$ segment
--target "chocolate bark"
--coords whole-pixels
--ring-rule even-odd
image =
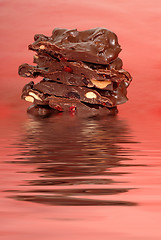
[[[23,77],[26,77],[35,78],[39,76],[46,77],[44,78],[48,78],[51,80],[68,85],[82,86],[93,87],[98,87],[102,89],[111,90],[113,90],[113,83],[108,79],[101,81],[95,80],[94,78],[90,80],[90,79],[85,78],[83,74],[77,75],[64,70],[61,71],[61,70],[53,72],[51,72],[43,68],[36,67],[28,64],[24,64],[19,67],[19,75]]]
[[[54,97],[52,96],[49,100],[49,106],[54,109],[58,111],[69,112],[73,113],[77,115],[84,116],[88,117],[86,116],[104,115],[115,114],[117,113],[117,109],[116,107],[110,108],[104,107],[100,105],[83,103],[78,101],[77,99],[67,99],[58,97]]]
[[[45,54],[43,54],[36,54],[35,53],[33,62],[38,64],[37,65],[40,67],[46,67],[50,70],[60,70],[65,66],[68,64],[70,64],[70,66],[68,66],[72,68],[72,71],[78,71],[77,67],[78,68],[84,68],[84,72],[87,67],[87,70],[95,70],[99,71],[100,69],[105,70],[109,70],[113,69],[118,70],[122,69],[123,64],[121,59],[119,58],[117,58],[108,64],[104,65],[100,64],[95,64],[87,62],[79,61],[70,61],[64,58],[59,59],[53,57],[48,54],[43,53]]]
[[[118,55],[121,50],[116,34],[104,28],[96,28],[88,30],[82,31],[78,31],[75,29],[70,30],[66,29],[55,28],[52,33],[51,37],[48,37],[42,34],[36,34],[34,38],[35,42],[29,45],[29,49],[39,52],[47,53],[54,57],[61,58],[66,58],[72,61],[81,61],[94,63],[99,64],[107,64],[116,59]]]
[[[96,28],[84,31],[77,31],[77,29],[70,30],[66,29],[54,28],[51,38],[42,34],[36,34],[34,38],[35,42],[29,45],[29,48],[37,53],[34,57],[34,62],[38,66],[33,66],[26,63],[21,65],[19,68],[19,75],[24,77],[35,78],[39,76],[45,78],[36,84],[32,81],[24,86],[22,93],[22,99],[36,104],[27,110],[31,113],[37,114],[37,116],[45,116],[50,114],[52,108],[54,112],[63,112],[61,111],[76,113],[79,115],[93,115],[97,114],[101,115],[105,113],[108,114],[117,112],[116,106],[127,101],[127,89],[132,79],[129,73],[122,68],[122,60],[117,56],[121,50],[117,37],[114,33],[104,28]]]
[[[23,90],[22,98],[35,104],[33,104],[33,105],[28,108],[27,112],[32,115],[37,116],[43,117],[47,117],[54,113],[59,112],[69,112],[78,116],[86,117],[90,117],[98,115],[113,115],[117,114],[117,107],[108,107],[102,106],[98,104],[93,104],[82,102],[78,99],[74,98],[56,97],[53,95],[46,95],[42,93],[41,93],[33,88],[33,82],[29,82],[31,83],[26,84]]]
[[[83,87],[69,86],[52,81],[48,80],[47,82],[45,79],[40,82],[36,84],[32,85],[30,81],[30,84],[31,88],[29,88],[29,83],[27,86],[27,91],[24,87],[23,95],[22,93],[22,98],[24,98],[28,101],[33,102],[37,101],[43,104],[48,100],[48,96],[54,96],[68,98],[72,98],[77,99],[81,102],[85,102],[93,104],[99,104],[104,106],[111,107],[115,106],[115,103],[112,102],[109,97],[105,97],[100,95],[96,90],[90,89]]]
[[[35,78],[39,76],[45,77],[55,81],[63,83],[67,85],[94,87],[106,90],[113,90],[113,83],[119,83],[123,81],[127,84],[128,87],[131,81],[131,77],[129,73],[122,69],[118,70],[114,69],[115,68],[109,69],[107,67],[100,65],[96,67],[94,65],[81,62],[66,62],[62,61],[58,62],[59,61],[53,60],[53,61],[45,56],[37,56],[36,60],[37,59],[38,66],[33,66],[26,63],[21,65],[19,68],[19,75],[25,77]]]
[[[121,104],[127,101],[126,93],[126,87],[124,82],[120,84],[118,88],[116,90],[112,91],[107,91],[101,90],[99,91],[95,89],[89,89],[85,87],[65,86],[67,85],[57,83],[57,82],[52,81],[49,79],[43,79],[42,81],[34,85],[32,81],[23,88],[22,94],[22,98],[26,100],[37,104],[46,105],[48,104],[48,97],[53,96],[59,97],[63,97],[67,99],[76,99],[81,102],[84,102],[94,104],[99,104],[103,106],[112,107],[117,106],[115,105]]]
[[[69,113],[73,116],[74,115],[81,117],[86,117],[84,118],[98,116],[116,115],[118,112],[118,111],[116,107],[112,108],[109,109],[109,108],[98,106],[100,105],[87,105],[78,101],[73,99],[74,100],[69,99],[57,98],[52,97],[49,103],[51,107],[47,106],[38,105],[34,104],[30,106],[27,110],[27,113],[35,117],[39,117],[43,118],[51,116],[51,115],[66,112],[64,113]]]

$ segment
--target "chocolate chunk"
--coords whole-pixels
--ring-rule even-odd
[[[81,61],[94,63],[98,64],[107,64],[117,58],[118,55],[121,50],[116,34],[104,28],[96,28],[88,30],[82,31],[78,31],[75,29],[70,30],[66,29],[55,28],[52,33],[51,38],[41,34],[37,34],[35,37],[35,41],[33,44],[29,45],[29,49],[40,52],[44,52],[49,54],[59,59],[64,58],[73,61]]]

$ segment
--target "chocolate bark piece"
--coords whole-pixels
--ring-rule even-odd
[[[99,115],[113,115],[117,114],[117,107],[108,107],[102,106],[98,104],[93,104],[82,102],[81,102],[77,99],[74,98],[56,97],[53,95],[49,96],[44,94],[44,95],[38,91],[32,89],[32,82],[29,82],[31,83],[25,85],[23,89],[22,99],[24,99],[27,101],[34,103],[34,104],[29,107],[27,111],[28,113],[37,117],[47,117],[54,113],[59,112],[69,112],[76,115],[84,117],[89,117]],[[29,101],[31,97],[32,101]]]
[[[121,82],[123,79],[126,83],[126,86],[130,86],[129,85],[132,80],[132,78],[130,74],[122,68],[123,64],[121,59],[117,58],[112,62],[106,65],[87,63],[79,61],[80,62],[74,62],[63,60],[65,59],[61,60],[60,61],[54,58],[47,54],[45,55],[44,55],[39,54],[34,56],[34,63],[36,63],[39,67],[44,69],[49,72],[61,71],[65,72],[65,71],[75,75],[79,75],[79,76],[89,80],[90,81],[90,85],[94,85],[93,81],[94,82],[98,80],[99,81],[106,81],[110,79],[110,81],[115,82]]]
[[[83,87],[69,86],[52,81],[43,79],[41,82],[33,85],[32,88],[28,89],[28,85],[27,84],[27,89],[23,88],[22,98],[26,100],[27,101],[38,104],[44,105],[48,103],[48,97],[51,96],[63,97],[68,99],[71,98],[77,99],[81,102],[85,102],[93,104],[99,104],[104,106],[111,107],[115,106],[115,102],[114,104],[108,97],[101,96],[96,90],[90,89]]]
[[[32,81],[30,82],[23,87],[22,92],[21,98],[29,102],[40,105],[48,105],[48,100],[46,99],[46,95],[45,95],[42,93],[38,91],[33,89],[34,85],[34,82]]]
[[[86,88],[87,87],[68,86],[70,85],[61,84],[53,81],[47,80],[49,81],[43,80],[41,82],[34,85],[33,88],[34,89],[39,91],[43,93],[44,94],[51,95],[55,96],[60,97],[72,98],[77,99],[82,102],[85,102],[93,104],[99,104],[105,106],[112,107],[115,105],[110,99],[110,98],[102,96],[95,90]]]
[[[36,54],[35,53],[33,62],[38,64],[37,65],[40,67],[46,68],[47,67],[51,72],[51,70],[55,71],[56,70],[61,70],[64,65],[65,67],[68,63],[70,68],[71,66],[73,73],[74,71],[78,71],[80,70],[76,68],[84,68],[84,72],[87,68],[88,72],[90,69],[99,71],[100,69],[103,70],[109,70],[113,69],[118,70],[122,69],[123,64],[121,59],[119,58],[117,58],[108,64],[104,65],[100,64],[96,64],[87,62],[79,61],[70,61],[64,58],[59,59],[53,57],[48,54],[43,53],[45,54]],[[85,71],[84,74],[86,73]]]
[[[43,79],[41,82],[33,85],[33,82],[29,82],[31,83],[25,85],[22,92],[22,98],[30,102],[39,104],[44,105],[48,104],[48,96],[55,96],[78,99],[80,101],[88,102],[94,104],[99,104],[103,105],[103,106],[107,104],[107,106],[112,107],[121,104],[125,103],[128,99],[126,95],[127,95],[127,91],[125,83],[123,82],[114,90],[113,91],[109,91],[98,89],[90,89],[83,87],[75,87],[67,86],[63,84],[59,84],[56,82],[52,81],[49,79]],[[95,93],[98,98],[94,99],[87,98],[93,95],[94,97]],[[107,100],[111,102],[106,103]],[[86,96],[83,95],[85,94]]]
[[[52,33],[51,37],[48,37],[42,34],[36,34],[34,38],[35,42],[29,45],[29,49],[40,52],[43,52],[59,58],[66,58],[72,61],[83,61],[87,62],[103,64],[107,64],[117,58],[118,55],[121,50],[116,34],[109,30],[104,28],[96,28],[83,31],[78,31],[75,29],[70,30],[66,29],[55,28]]]
[[[63,61],[59,62],[55,60],[51,61],[47,57],[42,57],[40,62],[40,66],[33,66],[26,63],[21,65],[19,68],[19,75],[25,77],[35,78],[39,76],[45,77],[55,81],[63,83],[68,85],[85,86],[90,87],[94,87],[107,90],[113,90],[113,83],[118,83],[124,81],[128,87],[131,81],[131,77],[129,73],[122,69],[118,70],[112,69],[110,70],[101,65],[98,67],[80,62],[65,62]],[[39,56],[36,57],[39,58]]]
[[[121,83],[116,86],[115,86],[114,90],[110,91],[112,90],[106,90],[95,88],[91,88],[91,89],[95,94],[97,91],[97,95],[99,93],[102,99],[102,97],[108,98],[112,103],[112,106],[114,106],[125,103],[127,100],[128,102],[127,93],[127,89],[126,84],[123,80]],[[82,90],[80,89],[85,89],[87,92],[88,90],[89,89],[85,87],[79,88],[78,86],[77,90],[80,91]],[[52,83],[53,81],[49,80],[51,79],[44,78],[43,81],[50,82]],[[104,106],[105,104],[103,101],[102,105]],[[90,88],[89,90],[90,92]]]
[[[19,68],[19,75],[25,77],[35,78],[39,76],[41,76],[57,82],[62,83],[68,85],[80,86],[93,87],[98,87],[102,89],[111,90],[113,90],[113,84],[109,79],[103,80],[105,81],[100,81],[93,79],[90,80],[90,79],[85,78],[83,74],[78,75],[71,73],[67,71],[59,71],[51,72],[45,69],[37,67],[27,64],[22,64]]]
[[[86,117],[98,115],[115,115],[118,111],[117,112],[117,107],[110,108],[104,107],[100,105],[85,103],[80,102],[76,99],[69,99],[57,97],[52,96],[52,97],[49,98],[49,106],[54,109],[61,112],[70,112],[79,116],[86,116]]]
[[[86,118],[90,117],[101,116],[116,115],[118,112],[117,107],[112,108],[108,109],[108,108],[95,105],[87,105],[76,100],[70,100],[69,98],[67,102],[66,99],[58,98],[55,99],[51,98],[50,103],[51,107],[47,106],[43,106],[34,104],[30,106],[27,110],[27,113],[35,117],[39,117],[44,118],[52,116],[54,114],[65,112],[67,114],[72,114],[72,116],[75,115],[80,117],[84,117]]]
[[[89,79],[92,85],[91,79],[92,80],[100,80],[104,81],[107,80],[112,77],[111,81],[121,81],[124,79],[130,82],[131,78],[130,73],[128,77],[124,72],[126,70],[118,72],[122,69],[122,59],[118,58],[106,65],[95,64],[84,62],[78,61],[80,62],[74,62],[63,60],[65,59],[59,60],[54,58],[47,54],[45,55],[44,55],[39,54],[34,56],[34,60],[33,62],[37,64],[39,68],[43,68],[49,72],[61,71],[65,72],[65,71],[75,75],[83,76],[87,79]]]

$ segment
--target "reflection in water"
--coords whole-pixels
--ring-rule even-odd
[[[18,144],[15,144],[18,149],[18,155],[12,163],[25,164],[31,165],[33,169],[30,173],[36,175],[35,179],[24,181],[22,190],[9,190],[13,195],[11,197],[17,200],[28,201],[39,203],[54,205],[125,205],[134,205],[137,203],[126,201],[114,200],[110,200],[112,195],[123,193],[132,190],[129,188],[115,187],[119,182],[115,180],[115,176],[120,176],[128,172],[120,171],[120,167],[134,166],[131,164],[126,164],[126,160],[132,160],[127,156],[130,150],[123,149],[122,145],[125,143],[132,143],[128,131],[126,124],[122,121],[113,116],[103,119],[80,119],[75,116],[60,115],[62,114],[48,118],[29,118],[25,124],[25,130]],[[112,184],[116,185],[112,189]],[[110,195],[110,199],[104,199],[108,197]],[[27,177],[28,172],[25,173]]]

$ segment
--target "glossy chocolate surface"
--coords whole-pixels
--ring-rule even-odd
[[[26,95],[30,97],[29,101],[32,97],[33,98],[39,101],[40,103],[45,104],[44,102],[48,101],[48,97],[50,96],[63,97],[68,99],[69,98],[76,99],[82,102],[85,102],[93,104],[99,104],[104,106],[111,107],[115,106],[116,104],[110,100],[110,98],[106,96],[106,97],[100,95],[96,90],[90,89],[83,87],[69,86],[52,81],[48,80],[46,82],[45,78],[44,80],[38,83],[31,86],[31,89],[27,89],[27,91],[24,90],[22,94],[22,98],[26,99]]]
[[[100,65],[92,64],[81,62],[74,62],[58,61],[52,58],[45,56],[40,55],[34,57],[34,62],[38,64],[37,66],[33,66],[26,63],[21,65],[19,68],[19,75],[25,77],[35,78],[39,76],[45,77],[55,81],[61,82],[68,85],[85,86],[90,87],[94,87],[107,90],[113,90],[113,82],[118,83],[124,81],[128,87],[132,79],[129,73],[122,69],[116,70],[122,66],[122,62],[119,58],[110,64],[106,65]]]
[[[66,110],[74,99],[81,109],[92,108],[87,104],[91,104],[93,109],[95,105],[103,106],[97,108],[97,112],[104,107],[112,108],[127,101],[127,88],[131,82],[132,78],[130,74],[122,68],[123,64],[118,55],[121,50],[117,37],[114,33],[104,28],[96,28],[83,31],[77,31],[77,29],[69,30],[65,29],[55,28],[52,33],[51,38],[42,34],[36,34],[34,37],[35,42],[29,45],[29,49],[36,51],[33,62],[38,65],[35,66],[25,63],[19,66],[18,72],[20,76],[31,78],[43,77],[43,79],[38,83],[31,82],[24,86],[22,93],[22,99],[43,106],[49,106],[51,103],[51,99],[53,97],[54,105],[61,102],[61,106],[58,107],[61,112],[61,108]]]
[[[111,31],[107,29],[98,27],[98,28],[91,29],[83,31],[77,31],[77,29],[72,29],[72,30],[56,28],[53,31],[51,37],[48,37],[42,34],[36,34],[34,38],[35,42],[29,45],[29,49],[40,52],[44,52],[57,57],[64,57],[69,60],[76,61],[82,61],[100,64],[107,64],[113,60],[117,58],[118,55],[121,50],[116,34]]]
[[[49,105],[46,105],[46,106],[34,104],[30,106],[27,110],[27,113],[35,117],[39,117],[44,118],[48,117],[54,114],[62,113],[71,114],[73,117],[74,115],[85,118],[96,116],[99,116],[116,115],[118,111],[117,112],[117,107],[111,108],[104,107],[99,105],[89,104],[87,104],[80,102],[76,99],[68,99],[57,97],[52,96],[49,100]]]

